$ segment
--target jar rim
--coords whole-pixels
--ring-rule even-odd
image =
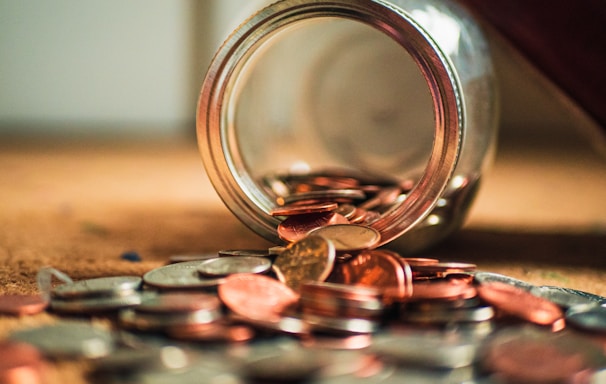
[[[225,204],[242,222],[266,239],[275,243],[284,242],[277,236],[276,229],[280,221],[271,215],[265,207],[269,204],[268,198],[247,175],[237,154],[231,150],[229,142],[229,120],[227,103],[233,90],[232,81],[239,73],[243,61],[263,43],[265,37],[298,22],[319,17],[336,17],[364,23],[378,30],[396,42],[411,55],[425,79],[432,98],[435,121],[433,143],[430,156],[422,176],[404,200],[385,213],[371,225],[381,233],[381,245],[388,243],[411,229],[427,216],[445,190],[454,172],[459,157],[463,133],[463,105],[458,78],[447,55],[443,52],[427,31],[404,10],[394,5],[378,0],[283,0],[270,5],[253,15],[231,34],[217,52],[211,63],[201,89],[197,111],[197,132],[199,149],[210,181]]]

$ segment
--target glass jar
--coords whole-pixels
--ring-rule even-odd
[[[284,217],[273,217],[270,212],[300,190],[321,190],[358,189],[371,193],[399,188],[399,193],[382,203],[364,223],[380,231],[381,243],[404,253],[414,253],[440,241],[462,225],[494,147],[497,119],[494,75],[487,43],[480,29],[471,16],[453,2],[433,0],[283,0],[262,7],[235,30],[218,50],[209,68],[201,90],[197,114],[197,129],[199,148],[210,180],[227,207],[252,230],[276,244],[285,243],[275,231]],[[358,181],[357,186],[338,184],[344,179]],[[307,182],[320,176],[324,184]],[[341,198],[342,205],[351,203]]]

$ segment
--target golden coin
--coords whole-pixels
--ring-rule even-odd
[[[330,240],[334,245],[337,252],[352,252],[369,249],[373,248],[379,244],[381,237],[380,233],[373,228],[364,225],[352,224],[335,224],[322,227],[311,231],[309,235],[316,235],[324,237]]]
[[[332,243],[328,240],[319,236],[310,236],[291,244],[276,258],[273,267],[279,280],[294,290],[298,291],[302,283],[308,281],[324,281],[330,273],[333,267],[335,260],[335,249]]]

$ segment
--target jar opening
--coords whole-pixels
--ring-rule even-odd
[[[437,201],[456,165],[460,135],[460,109],[455,78],[451,77],[447,61],[420,28],[402,15],[380,5],[362,9],[355,6],[357,2],[341,2],[320,10],[312,5],[292,13],[287,13],[289,0],[269,7],[279,7],[270,12],[260,12],[227,41],[211,66],[200,100],[198,122],[199,134],[203,135],[201,149],[211,180],[230,209],[247,224],[270,240],[276,240],[275,229],[280,220],[270,215],[269,211],[293,193],[321,187],[309,182],[309,178],[328,177],[333,183],[322,187],[332,189],[346,178],[355,179],[367,189],[376,186],[401,188],[393,200],[383,205],[376,220],[371,224],[381,232],[385,243],[423,218]]]

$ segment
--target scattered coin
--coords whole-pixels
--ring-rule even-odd
[[[249,274],[235,274],[227,277],[224,283],[218,287],[218,292],[219,296],[225,305],[233,312],[245,318],[249,318],[253,320],[263,320],[274,321],[279,320],[281,313],[285,311],[288,307],[297,303],[300,296],[283,283],[269,277],[263,275]]]
[[[594,332],[598,332],[606,335],[606,307],[600,306],[593,304],[583,304],[581,305],[574,306],[568,309],[565,314],[567,322],[577,328]]]
[[[98,297],[70,299],[51,298],[50,306],[54,312],[69,314],[95,314],[101,312],[106,312],[113,311],[138,305],[141,303],[141,296],[137,291],[129,295],[110,297]]]
[[[0,295],[0,313],[3,314],[17,316],[31,315],[39,313],[45,310],[49,303],[40,295],[35,294],[33,295],[11,294],[13,295]]]
[[[205,260],[192,261],[172,264],[157,268],[148,272],[143,275],[143,280],[147,285],[161,289],[186,289],[209,288],[213,288],[224,282],[224,278],[202,278],[197,271],[199,267]]]
[[[275,273],[281,281],[295,291],[299,291],[301,284],[307,281],[324,281],[332,271],[335,260],[335,250],[332,242],[322,237],[310,235],[296,242],[290,244],[281,254],[277,256],[273,265]]]
[[[305,214],[317,213],[330,212],[334,211],[338,208],[338,204],[333,202],[322,202],[324,203],[308,204],[296,204],[286,205],[272,209],[269,213],[273,216],[289,216]]]
[[[278,225],[277,233],[280,238],[288,242],[295,242],[304,238],[313,230],[322,227],[338,224],[349,224],[349,221],[344,217],[333,212],[326,213],[323,213],[289,216]]]
[[[565,309],[566,309],[579,305],[598,305],[604,302],[605,298],[585,292],[564,287],[550,286],[538,286],[530,289],[530,293],[534,295],[548,300],[556,304]]]
[[[0,383],[7,384],[41,384],[46,383],[46,367],[42,356],[36,348],[29,344],[16,342],[5,341],[0,343]]]
[[[115,342],[114,337],[110,331],[90,324],[85,322],[71,321],[63,321],[58,323],[20,330],[12,333],[8,339],[19,342],[27,343],[35,347],[44,355],[49,358],[57,359],[68,358],[87,358],[91,359],[106,356],[114,350],[115,346]]]
[[[259,249],[240,249],[220,250],[218,253],[219,257],[245,256],[248,257],[269,257],[276,253],[271,251],[273,250],[271,248],[267,250]],[[277,246],[272,248],[278,248]]]
[[[71,283],[59,285],[51,291],[51,296],[65,299],[70,298],[99,297],[100,296],[118,296],[125,292],[129,294],[138,289],[142,283],[141,277],[137,276],[117,276],[113,277],[104,277],[82,280]]]
[[[169,257],[169,263],[171,264],[184,262],[197,261],[206,260],[211,258],[215,258],[219,255],[216,253],[208,253],[206,254],[189,254],[173,255]]]
[[[480,284],[484,284],[494,282],[505,283],[527,291],[530,291],[534,286],[524,281],[510,277],[505,275],[492,272],[482,271],[477,271],[473,273],[474,280]]]
[[[318,228],[310,232],[309,235],[321,236],[331,241],[334,245],[337,252],[354,252],[371,249],[378,245],[381,239],[380,233],[371,227],[354,224],[336,224]]]
[[[220,257],[203,261],[198,267],[198,271],[202,276],[211,277],[220,277],[238,273],[265,273],[271,268],[272,262],[266,258],[251,256],[234,256],[230,257]]]

